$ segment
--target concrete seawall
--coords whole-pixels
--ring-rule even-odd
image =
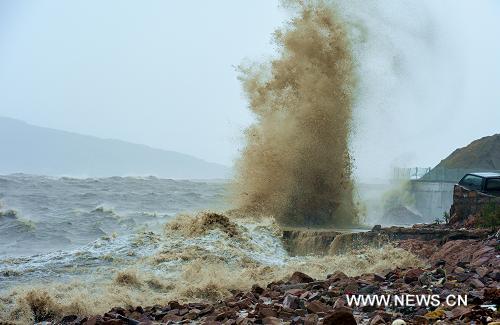
[[[430,181],[416,180],[411,182],[411,192],[415,199],[415,208],[422,216],[426,222],[432,222],[437,219],[442,219],[445,211],[449,213],[453,200],[453,189],[455,182],[444,182]]]
[[[284,230],[282,239],[286,248],[291,255],[328,255],[341,254],[353,249],[363,248],[368,246],[373,247],[380,247],[393,241],[406,240],[436,241],[443,243],[450,240],[465,239],[482,239],[487,237],[490,232],[489,230],[460,230],[449,228],[445,225],[422,225],[409,228],[405,227],[401,227],[375,228],[374,230],[359,232],[352,232],[329,230],[295,229],[291,230]]]

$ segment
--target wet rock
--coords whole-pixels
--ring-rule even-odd
[[[294,309],[298,309],[300,305],[300,299],[296,296],[288,294],[289,295],[286,295],[283,302],[283,306],[286,308]]]
[[[262,288],[258,285],[254,284],[252,287],[251,291],[260,295],[266,290]]]
[[[315,280],[313,278],[304,273],[298,271],[293,273],[289,281],[291,284],[295,284],[308,283],[312,282]]]
[[[331,310],[331,308],[317,300],[305,304],[307,310],[313,313],[326,312],[330,310]]]
[[[400,269],[387,270],[376,274],[365,274],[351,278],[340,272],[331,273],[327,279],[316,281],[304,273],[295,272],[288,282],[276,281],[269,284],[264,288],[255,285],[248,292],[236,291],[227,299],[213,303],[194,303],[182,304],[173,300],[164,306],[140,307],[127,309],[114,308],[103,316],[96,316],[70,323],[75,315],[67,315],[68,324],[127,324],[131,322],[142,325],[151,324],[155,321],[168,324],[181,323],[243,325],[256,324],[356,324],[356,319],[361,324],[373,325],[382,324],[391,324],[392,320],[400,318],[393,324],[405,324],[402,318],[410,320],[410,324],[425,324],[439,320],[444,324],[453,324],[457,322],[483,324],[499,320],[498,315],[487,307],[500,304],[500,291],[497,280],[500,269],[500,262],[494,249],[499,244],[498,240],[487,241],[469,240],[457,240],[440,246],[438,242],[434,242],[434,254],[428,265],[434,266],[424,269],[415,268],[406,270]],[[398,307],[385,312],[382,307],[350,306],[354,309],[346,308],[345,294],[371,295],[376,293],[395,294],[438,294],[443,301],[449,294],[468,294],[469,307],[463,307],[429,310],[423,307]],[[441,259],[446,260],[445,264],[437,262]],[[485,261],[481,266],[473,264]]]
[[[419,277],[424,273],[424,270],[417,268],[413,269],[411,269],[406,272],[403,279],[405,283],[410,284],[410,283],[418,281]]]
[[[261,307],[259,310],[259,314],[262,318],[269,317],[277,317],[278,315],[278,313],[274,310],[272,308],[266,307]]]
[[[182,309],[182,305],[180,304],[176,301],[170,301],[168,304],[169,308],[172,309]]]
[[[328,275],[327,278],[329,281],[331,283],[347,279],[348,277],[343,272],[337,271],[332,274]]]

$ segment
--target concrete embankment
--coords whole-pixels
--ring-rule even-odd
[[[380,247],[390,242],[405,240],[436,241],[440,243],[444,243],[450,240],[465,239],[485,239],[491,231],[479,229],[472,230],[460,229],[452,229],[444,225],[416,225],[412,227],[394,227],[382,228],[376,225],[372,230],[366,231],[353,231],[353,232],[329,230],[305,229],[292,229],[284,230],[282,238],[286,248],[291,255],[305,255],[312,254],[316,255],[335,254],[343,253],[350,250],[370,246]]]

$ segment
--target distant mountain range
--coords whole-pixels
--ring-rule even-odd
[[[172,151],[162,150],[118,140],[105,139],[58,130],[30,125],[22,121],[9,118],[0,117],[0,174],[21,173],[57,176],[96,177],[121,176],[147,176],[151,175],[164,178],[185,179],[205,179],[228,178],[232,172],[229,167],[214,163],[210,163],[192,156]]]

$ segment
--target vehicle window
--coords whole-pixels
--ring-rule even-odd
[[[486,191],[495,192],[500,192],[500,178],[493,178],[495,179],[490,179],[487,181],[486,190]]]
[[[461,185],[473,190],[481,190],[482,182],[483,179],[480,177],[472,175],[467,175],[467,176],[463,178],[460,182],[460,186]]]

